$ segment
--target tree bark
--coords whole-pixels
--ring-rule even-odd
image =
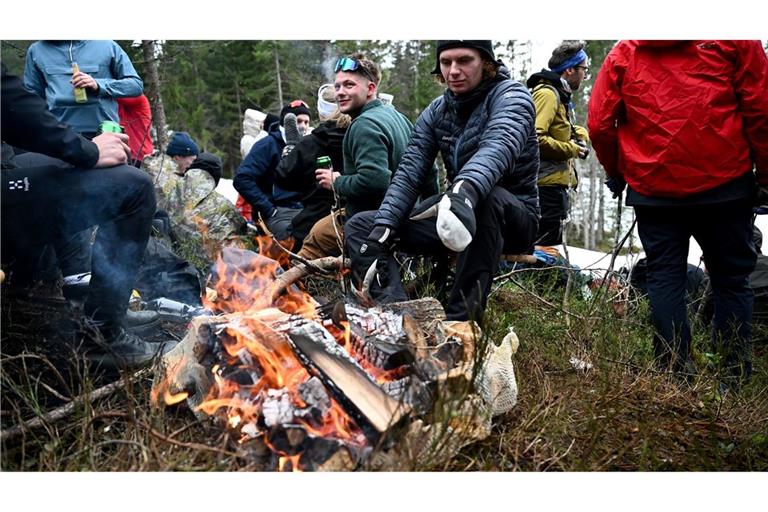
[[[163,149],[167,144],[167,139],[165,130],[166,122],[166,118],[160,90],[160,81],[157,62],[155,40],[142,40],[141,45],[143,57],[146,64],[146,70],[145,83],[147,87],[147,95],[152,111],[152,120],[156,131],[157,141],[157,147]]]
[[[284,105],[281,79],[280,68],[280,64],[277,43],[275,43],[274,47],[275,71],[276,69],[277,87],[279,107],[280,109]]]

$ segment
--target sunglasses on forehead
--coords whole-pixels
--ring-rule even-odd
[[[303,107],[309,108],[308,104],[301,100],[295,100],[291,102],[290,101],[289,105],[291,108],[295,108],[301,106],[305,106]]]
[[[359,71],[363,73],[371,82],[375,82],[375,81],[371,73],[361,62],[356,59],[348,57],[343,57],[338,59],[336,63],[334,68],[334,72],[345,71]]]

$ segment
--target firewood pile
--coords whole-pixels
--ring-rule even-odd
[[[217,315],[194,318],[184,339],[164,357],[158,368],[152,399],[161,404],[185,403],[199,418],[207,418],[230,432],[233,445],[265,470],[409,470],[428,463],[433,467],[447,460],[463,446],[489,435],[491,417],[513,407],[517,393],[511,359],[513,346],[507,339],[499,346],[483,338],[474,322],[447,322],[440,302],[430,298],[369,308],[341,301],[320,305],[293,283],[286,283],[276,262],[240,249],[225,249],[213,275],[217,297],[206,305]]]

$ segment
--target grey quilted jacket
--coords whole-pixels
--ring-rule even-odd
[[[462,120],[459,101],[455,95],[448,90],[429,105],[418,118],[409,144],[390,185],[376,217],[375,224],[397,229],[406,219],[413,207],[419,194],[420,184],[426,179],[439,150],[445,164],[448,181],[466,180],[475,186],[481,201],[496,185],[504,187],[517,196],[532,214],[539,216],[537,184],[539,164],[539,150],[535,127],[535,113],[532,98],[528,90],[522,83],[511,80],[508,70],[503,66],[498,69],[499,76],[482,101]]]

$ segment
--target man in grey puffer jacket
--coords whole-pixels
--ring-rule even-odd
[[[494,56],[491,41],[477,40],[438,41],[435,73],[447,86],[445,93],[433,101],[418,118],[412,137],[379,210],[357,214],[345,226],[347,245],[352,261],[353,276],[359,284],[370,285],[371,296],[380,302],[403,300],[407,298],[399,277],[399,269],[392,255],[394,249],[413,254],[435,254],[458,253],[456,276],[446,309],[447,317],[452,320],[481,319],[501,253],[521,253],[531,250],[538,227],[539,211],[537,188],[539,154],[532,98],[525,86],[510,79],[509,71]],[[446,192],[428,199],[414,208],[419,189],[439,151],[442,155],[450,183]]]

